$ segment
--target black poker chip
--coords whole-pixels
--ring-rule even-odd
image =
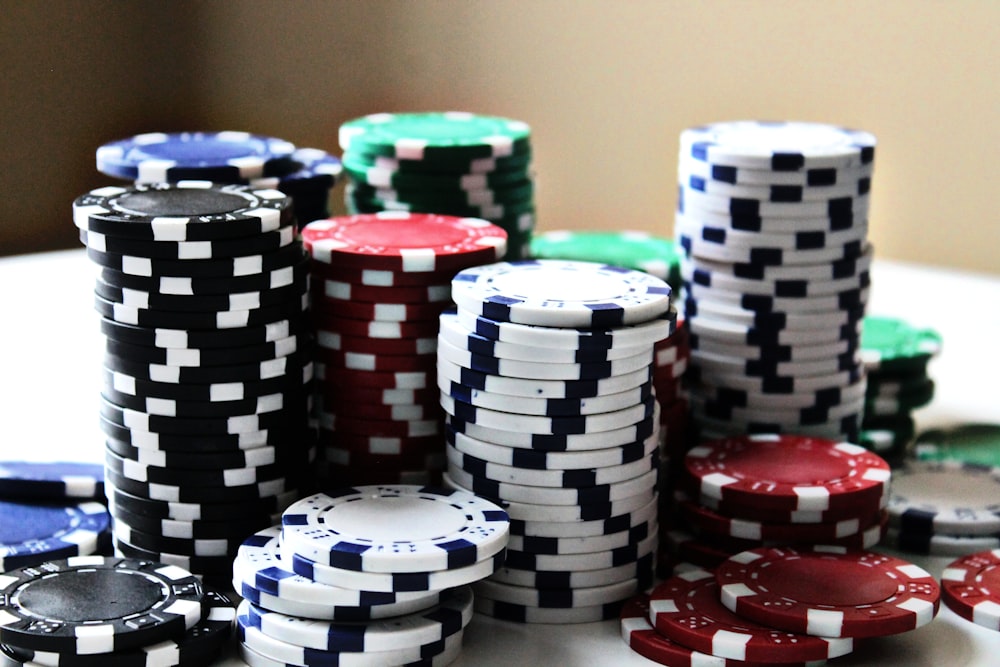
[[[146,327],[155,327],[203,330],[217,330],[258,326],[291,318],[302,317],[308,306],[308,294],[304,293],[299,298],[274,305],[254,309],[199,312],[156,310],[136,307],[113,302],[95,293],[94,301],[96,309],[100,315],[118,322]]]
[[[170,276],[196,278],[219,278],[255,275],[298,264],[305,255],[302,244],[297,241],[274,252],[230,258],[179,260],[159,259],[109,252],[103,252],[88,246],[87,253],[89,259],[99,265],[132,275],[155,277]]]
[[[100,280],[114,287],[167,295],[180,295],[203,296],[277,289],[303,281],[309,274],[309,260],[303,256],[296,264],[252,274],[217,278],[205,277],[151,276],[134,275],[103,266],[98,276]]]

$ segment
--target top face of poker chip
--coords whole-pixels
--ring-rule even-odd
[[[393,573],[437,571],[472,565],[493,555],[505,547],[509,533],[509,518],[501,508],[470,493],[439,488],[404,485],[351,487],[332,494],[315,494],[294,504],[285,511],[282,521],[284,545],[304,557],[329,566],[353,571]]]
[[[94,556],[81,556],[46,563],[42,566],[21,568],[0,575],[0,614],[5,619],[0,628],[0,642],[19,648],[87,655],[134,649],[178,636],[201,620],[204,591],[198,579],[183,568],[148,561]]]
[[[880,457],[857,445],[805,436],[762,434],[743,436],[703,443],[689,451],[685,459],[685,467],[697,493],[719,500],[751,503],[760,508],[795,511],[821,511],[854,508],[873,516],[883,504],[883,498],[888,493],[891,474],[888,464]]]
[[[623,268],[588,262],[561,260],[528,260],[516,262],[502,262],[466,269],[458,273],[452,281],[452,295],[459,308],[496,321],[555,327],[614,327],[649,321],[667,312],[670,307],[671,289],[664,281],[649,274]]]
[[[942,339],[939,333],[931,329],[919,329],[898,318],[870,316],[864,317],[861,338],[861,352],[866,368],[870,371],[900,369],[922,365],[931,357],[941,353]]]
[[[35,503],[0,501],[0,572],[38,564],[47,560],[94,553],[98,548],[101,536],[109,531],[110,518],[106,509],[101,503],[91,501],[65,505],[47,502]]]
[[[466,155],[471,158],[486,157],[503,157],[525,152],[529,147],[530,127],[524,122],[499,117],[485,116],[464,112],[445,112],[441,113],[383,113],[369,115],[343,123],[339,131],[339,143],[344,150],[403,159],[419,160],[432,157],[437,153]]]
[[[560,259],[590,261],[613,265],[647,272],[674,285],[679,285],[680,250],[672,239],[655,236],[644,232],[635,231],[555,230],[535,235],[531,241],[531,256],[537,259]]]
[[[130,179],[145,183],[164,182],[197,178],[219,182],[236,182],[240,180],[272,175],[269,171],[289,169],[285,164],[295,149],[294,145],[281,139],[234,131],[218,132],[148,133],[102,145],[96,152],[97,170],[111,176]]]
[[[339,217],[309,223],[302,231],[303,240],[313,259],[324,263],[363,269],[381,269],[406,272],[433,272],[451,269],[456,270],[476,264],[496,261],[506,253],[507,234],[503,229],[484,220],[429,214],[388,211],[378,213]]]
[[[804,168],[833,167],[838,168],[862,166],[874,161],[875,137],[867,132],[818,123],[798,122],[733,121],[686,129],[680,135],[681,154],[701,161],[739,167],[778,171],[798,171]]]
[[[103,472],[103,465],[99,463],[67,462],[42,462],[9,461],[0,463],[0,498],[27,498],[48,500],[71,499],[96,500],[104,497]]]
[[[826,637],[862,637],[885,636],[908,631],[929,623],[936,615],[939,606],[940,590],[935,578],[923,569],[904,560],[873,552],[849,550],[837,547],[816,547],[812,550],[797,550],[789,548],[759,548],[740,553],[720,565],[716,571],[722,603],[733,612],[763,624],[790,631]]]

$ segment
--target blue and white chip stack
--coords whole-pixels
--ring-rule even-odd
[[[857,441],[865,394],[864,368],[859,355],[861,322],[867,305],[872,246],[866,241],[875,138],[869,133],[814,123],[737,121],[687,129],[680,136],[679,199],[674,232],[684,251],[682,270],[686,288],[686,314],[691,333],[690,399],[694,421],[705,437],[751,432],[785,432]]]
[[[282,525],[261,531],[244,541],[233,564],[233,586],[245,599],[237,615],[242,657],[251,667],[273,667],[277,665],[355,665],[450,664],[460,653],[463,633],[473,614],[473,594],[469,585],[492,574],[503,563],[509,532],[509,517],[500,507],[467,492],[410,485],[388,485],[345,488],[304,498],[284,511]]]
[[[652,385],[654,344],[670,335],[675,321],[669,285],[650,274],[588,262],[540,260],[494,264],[463,270],[452,281],[452,296],[459,310],[441,315],[438,354],[438,381],[446,419],[449,486],[470,491],[501,504],[511,516],[511,537],[505,567],[488,580],[475,584],[477,612],[516,622],[564,623],[589,622],[616,616],[621,603],[650,584],[657,545],[658,405]]]

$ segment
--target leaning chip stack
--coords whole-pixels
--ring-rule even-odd
[[[450,281],[457,271],[474,265],[494,262],[505,254],[507,236],[502,229],[482,219],[393,211],[317,220],[303,228],[303,238],[311,258],[313,322],[317,338],[317,412],[326,485],[335,486],[377,483],[439,483],[444,464],[443,417],[434,384],[439,313],[452,306]]]
[[[146,133],[102,145],[96,152],[97,170],[109,176],[132,180],[139,184],[182,181],[190,179],[211,181],[216,183],[248,185],[255,189],[276,189],[293,198],[294,213],[300,227],[312,220],[329,217],[329,193],[342,174],[342,164],[338,158],[322,150],[314,148],[297,148],[291,143],[282,139],[235,131],[214,132]]]
[[[713,568],[733,554],[758,547],[781,545],[831,545],[853,549],[869,549],[881,542],[889,519],[885,510],[889,497],[891,471],[884,460],[859,445],[803,436],[760,434],[703,442],[688,452],[679,486],[673,498],[676,521],[667,539],[673,559]]]
[[[901,465],[907,455],[916,431],[913,411],[930,403],[934,398],[935,384],[928,372],[929,361],[940,353],[942,345],[941,335],[931,329],[915,327],[899,318],[869,316],[864,317],[861,341],[861,353],[867,376],[862,442],[895,465]]]
[[[404,485],[345,487],[302,499],[283,513],[282,525],[261,531],[244,541],[233,564],[233,586],[244,598],[237,619],[243,659],[253,667],[284,665],[398,665],[412,663],[446,665],[460,653],[463,633],[473,615],[473,594],[469,585],[493,573],[503,563],[509,532],[508,515],[495,504],[462,491]]]
[[[527,258],[535,222],[534,183],[530,168],[531,156],[530,127],[521,121],[462,112],[435,112],[431,113],[378,113],[348,121],[340,127],[339,142],[342,149],[344,168],[350,180],[345,192],[348,213],[367,213],[389,210],[432,213],[488,219],[508,233],[508,259]]]
[[[872,246],[866,240],[875,137],[867,133],[814,123],[737,121],[687,129],[680,136],[679,200],[674,233],[683,249],[682,272],[686,287],[686,314],[691,333],[692,359],[690,394],[693,417],[705,437],[752,432],[790,432],[857,441],[865,397],[864,369],[860,357],[860,324],[867,303]]]
[[[246,535],[266,526],[310,483],[310,461],[315,455],[314,437],[307,424],[313,352],[307,319],[309,266],[294,225],[290,199],[279,191],[197,181],[101,188],[74,201],[74,219],[90,258],[101,268],[94,293],[105,343],[99,424],[106,437],[105,473],[117,547],[125,555],[172,563],[206,576],[228,578],[233,553]]]
[[[57,667],[75,665],[102,665],[113,667],[207,667],[221,655],[232,632],[235,610],[228,596],[202,585],[197,577],[182,568],[146,560],[88,556],[80,556],[15,570],[0,576],[0,615],[4,620],[0,627],[0,664]]]
[[[451,284],[458,311],[442,314],[438,350],[438,381],[445,413],[448,460],[447,484],[491,499],[505,507],[512,518],[511,539],[504,568],[488,580],[475,584],[477,611],[506,620],[534,623],[571,623],[601,620],[617,614],[619,603],[650,584],[657,541],[658,414],[653,381],[653,345],[670,334],[673,324],[669,285],[654,276],[627,269],[579,261],[537,260],[493,264],[460,271]]]

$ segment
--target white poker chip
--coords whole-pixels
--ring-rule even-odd
[[[716,183],[756,187],[791,186],[819,188],[872,177],[874,164],[870,162],[860,167],[839,168],[835,167],[809,167],[796,171],[777,171],[713,164],[681,154],[678,161],[678,173],[686,177],[692,176]]]
[[[443,642],[434,644],[434,648],[429,650],[425,656],[415,663],[425,667],[445,667],[456,661],[461,653],[464,630],[447,637]],[[239,649],[241,659],[251,667],[289,667],[288,663],[268,657],[252,649],[245,644],[240,644]],[[438,653],[433,652],[440,649]]]
[[[607,518],[581,521],[516,520],[512,522],[512,537],[568,540],[573,539],[598,538],[608,535],[631,531],[644,524],[655,523],[658,510],[657,505],[658,497],[653,497],[635,510]]]
[[[912,461],[902,468],[893,471],[888,508],[890,524],[902,533],[911,535],[994,536],[1000,533],[1000,504],[997,493],[1000,488],[1000,469],[965,464],[957,461]]]
[[[547,589],[575,589],[605,586],[636,578],[652,583],[654,552],[649,552],[634,559],[611,567],[586,570],[554,571],[548,570],[523,569],[511,567],[503,567],[491,577],[491,581],[530,588]]]
[[[540,589],[515,586],[490,580],[478,582],[472,585],[477,597],[536,608],[567,609],[608,604],[628,598],[637,592],[639,584],[638,578],[634,578],[604,586],[570,589]]]
[[[648,321],[666,313],[670,307],[671,289],[665,282],[654,276],[637,271],[587,262],[560,260],[536,260],[517,262],[502,262],[466,269],[458,273],[452,281],[452,296],[461,309],[497,321],[556,327],[614,327]]]
[[[659,543],[658,531],[652,531],[647,537],[635,543],[617,549],[588,553],[566,554],[539,554],[523,551],[509,551],[506,566],[510,568],[537,571],[568,572],[579,572],[609,569],[627,562],[633,562],[655,551]]]
[[[301,556],[329,567],[365,572],[396,573],[444,570],[473,565],[496,554],[505,547],[509,531],[509,518],[501,508],[490,502],[465,492],[412,485],[374,485],[345,489],[331,494],[319,493],[301,500],[289,507],[283,515],[283,545]]]
[[[510,547],[512,551],[551,555],[565,555],[591,553],[620,549],[635,544],[649,536],[649,534],[658,532],[658,523],[653,520],[639,525],[632,529],[604,535],[585,537],[556,538],[533,536],[511,536]]]

